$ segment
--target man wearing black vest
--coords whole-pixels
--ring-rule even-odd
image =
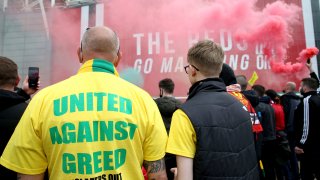
[[[239,179],[254,180],[259,179],[258,167],[255,150],[254,140],[252,134],[252,125],[249,114],[244,106],[236,99],[226,92],[226,87],[222,80],[218,78],[221,71],[224,57],[224,53],[221,47],[212,41],[206,40],[199,42],[189,49],[188,54],[188,65],[184,68],[192,85],[189,91],[189,95],[187,100],[173,115],[167,148],[167,152],[177,156],[177,180],[186,180],[213,179],[217,180],[228,179]]]

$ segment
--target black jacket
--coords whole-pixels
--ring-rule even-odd
[[[253,90],[244,90],[246,91],[242,91],[243,95],[248,99],[251,105],[255,108],[259,103],[259,98]]]
[[[270,98],[266,96],[262,97],[261,96],[259,104],[257,105],[255,109],[258,116],[263,129],[263,141],[268,141],[277,139],[276,138],[276,122],[275,115],[274,111],[272,107],[269,103],[270,103]]]
[[[169,132],[170,126],[173,113],[175,112],[182,103],[178,100],[172,97],[162,97],[155,100],[155,101],[158,107],[165,125],[167,132],[168,134]]]
[[[300,103],[297,108],[295,112],[295,128],[296,146],[300,147],[300,148],[304,149],[306,155],[311,153],[311,154],[315,156],[312,158],[318,158],[319,161],[320,157],[319,153],[320,143],[320,130],[319,132],[320,126],[320,96],[316,94],[318,93],[316,91],[312,91],[305,94],[304,98],[311,96],[308,102],[309,106],[309,122],[305,122],[304,119],[304,104],[303,99]],[[308,132],[306,137],[307,137],[305,142],[304,143],[300,142],[303,137],[304,133],[304,128]]]
[[[25,110],[27,106],[25,102],[25,98],[19,95],[14,92],[3,90],[0,89],[0,128],[1,136],[0,147],[1,155],[14,130]],[[17,174],[13,172],[9,170],[8,170],[2,166],[0,166],[0,179],[16,179]]]
[[[290,92],[281,96],[280,100],[284,110],[285,116],[286,132],[291,134],[292,133],[294,132],[294,113],[297,107],[301,100],[301,97],[297,96],[294,92]]]
[[[181,110],[184,111],[189,118],[195,130],[197,139],[195,156],[193,160],[193,172],[195,180],[202,179],[212,179],[216,180],[231,179],[239,179],[254,180],[259,179],[258,169],[255,150],[254,140],[252,134],[252,123],[248,112],[244,110],[243,105],[235,98],[226,92],[226,88],[223,82],[217,78],[209,78],[194,84],[190,89],[188,98],[185,104],[181,105]]]

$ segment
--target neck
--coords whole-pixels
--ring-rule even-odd
[[[101,55],[97,54],[99,55],[90,56],[86,56],[82,57],[84,58],[83,64],[84,63],[87,61],[94,59],[102,59],[110,62],[113,63],[114,59],[115,58],[109,55]]]
[[[200,75],[194,79],[196,80],[193,84],[200,81],[210,78],[220,78],[217,76],[207,76]]]
[[[10,86],[4,86],[0,87],[0,89],[14,92],[14,87]]]
[[[163,95],[163,97],[173,97],[173,94],[168,93],[164,92]]]

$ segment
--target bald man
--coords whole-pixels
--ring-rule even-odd
[[[294,124],[294,114],[295,110],[300,102],[300,97],[296,95],[295,90],[296,92],[296,83],[292,82],[287,82],[284,91],[286,93],[281,96],[280,101],[283,107],[285,115],[285,129],[287,133],[287,136],[289,143],[291,151],[290,162],[290,168],[291,166],[290,172],[286,173],[290,173],[293,179],[299,179],[299,170],[297,158],[294,150],[295,146],[295,138],[294,133],[295,135]]]
[[[31,101],[0,159],[0,163],[8,169],[18,172],[18,178],[26,180],[43,179],[43,174],[48,168],[50,179],[66,179],[78,180],[90,179],[126,179],[143,180],[143,175],[141,170],[142,164],[147,170],[149,179],[166,179],[164,159],[167,134],[160,114],[155,103],[148,93],[119,77],[115,68],[119,64],[121,57],[119,39],[114,31],[106,27],[95,27],[85,31],[78,53],[79,60],[82,65],[77,74],[68,79],[44,89],[37,94]]]
[[[287,82],[287,83],[284,90],[285,93],[294,92],[295,92],[296,87],[296,83],[294,82]]]

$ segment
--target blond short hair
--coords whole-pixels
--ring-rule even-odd
[[[188,54],[188,62],[193,65],[197,67],[201,73],[205,76],[219,76],[220,72],[221,72],[224,59],[224,52],[221,46],[218,44],[210,40],[202,40],[197,43],[189,49]]]

